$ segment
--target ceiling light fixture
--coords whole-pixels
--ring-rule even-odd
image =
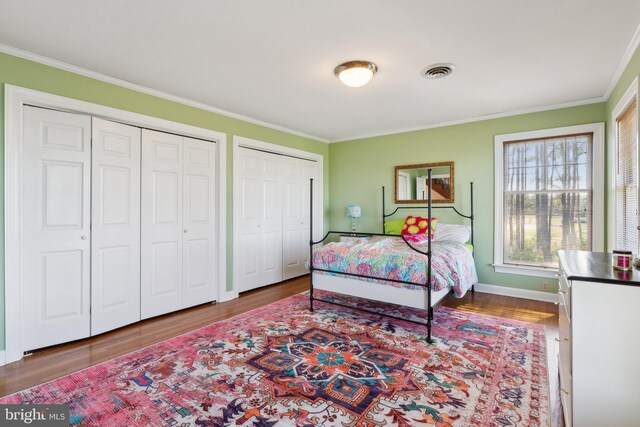
[[[357,60],[355,61],[351,61],[338,65],[334,70],[334,74],[346,85],[350,87],[360,87],[368,83],[377,71],[377,66],[372,62],[361,60]]]

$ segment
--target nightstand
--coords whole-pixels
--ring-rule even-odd
[[[341,234],[340,237],[340,242],[354,242],[371,239],[372,235],[357,233],[353,233],[355,234]]]

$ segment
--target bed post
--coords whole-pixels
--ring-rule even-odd
[[[474,239],[474,195],[473,182],[471,182],[470,185],[470,197],[471,215],[470,219],[471,227],[471,236],[472,254],[476,253],[475,252]],[[475,285],[476,284],[472,285],[471,290],[472,294],[475,293]]]
[[[313,272],[314,268],[313,257],[313,228],[314,224],[313,219],[313,183],[314,179],[312,177],[310,180],[310,216],[309,247],[309,251],[310,255],[309,260],[310,282],[310,312],[314,311],[313,305],[314,297],[313,293],[314,289],[313,284]]]
[[[382,233],[385,234],[385,190],[385,186],[382,186]]]
[[[471,215],[470,219],[471,225],[471,241],[472,247],[474,244],[474,195],[473,182],[471,182],[470,185],[470,197]]]
[[[433,315],[433,309],[431,303],[431,287],[432,279],[431,281],[432,271],[431,259],[432,253],[432,236],[433,236],[431,227],[432,221],[431,222],[432,212],[432,169],[428,169],[428,183],[429,187],[428,198],[428,211],[427,220],[428,222],[427,227],[429,238],[427,239],[428,245],[428,255],[427,278],[427,295],[428,305],[427,328],[428,332],[427,339],[428,344],[432,343],[431,332],[431,326]]]

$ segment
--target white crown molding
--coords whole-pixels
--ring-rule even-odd
[[[395,130],[376,133],[364,134],[341,139],[329,140],[329,143],[346,142],[355,140],[396,134],[456,125],[481,121],[501,118],[524,114],[532,113],[591,104],[601,102],[606,102],[617,84],[622,74],[628,65],[633,55],[640,45],[640,25],[639,25],[616,69],[608,88],[602,97],[599,97],[533,108],[481,116],[453,121],[436,123],[429,125]]]
[[[326,143],[330,142],[327,139],[295,130],[224,110],[202,103],[174,95],[131,82],[94,71],[27,51],[6,45],[0,43],[0,52],[55,68],[70,72],[104,82],[185,105],[214,113],[231,118],[240,120],[257,125]]]
[[[621,76],[628,65],[633,55],[637,49],[640,44],[640,24],[636,30],[613,76],[609,86],[607,90],[604,95],[604,99],[608,100],[613,90],[617,84]]]
[[[636,30],[613,76],[608,88],[602,97],[598,97],[507,112],[498,113],[457,120],[407,128],[403,128],[387,131],[355,135],[344,138],[329,139],[302,132],[217,108],[198,102],[107,75],[27,51],[6,45],[0,43],[0,52],[98,80],[185,105],[276,130],[326,143],[336,143],[424,130],[501,118],[591,104],[601,102],[606,102],[640,43],[640,24]]]
[[[572,107],[586,105],[602,102],[606,102],[607,99],[603,97],[599,97],[581,100],[526,109],[480,116],[452,121],[446,122],[442,122],[428,125],[387,131],[376,133],[364,134],[350,137],[346,139],[333,140],[329,140],[329,143],[347,142],[362,139],[385,136],[418,131],[462,124],[489,120],[520,115]]]

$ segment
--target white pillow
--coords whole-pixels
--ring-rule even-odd
[[[469,241],[471,236],[471,230],[469,226],[463,225],[450,224],[438,223],[435,230],[434,240],[441,241],[449,241],[463,244]]]

